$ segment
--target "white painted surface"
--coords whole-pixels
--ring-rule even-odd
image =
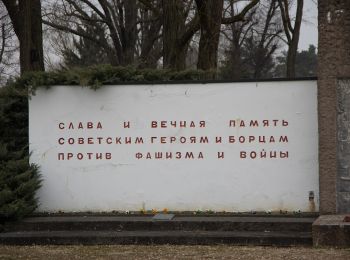
[[[193,210],[238,211],[293,210],[310,211],[309,191],[315,191],[315,210],[318,211],[318,143],[317,120],[317,89],[315,81],[295,81],[290,82],[232,83],[165,85],[143,85],[105,86],[96,91],[76,86],[56,86],[49,89],[39,89],[29,102],[30,112],[29,134],[30,138],[31,161],[40,165],[44,181],[39,193],[40,201],[39,211],[93,211],[169,209],[178,211]],[[59,145],[58,138],[79,138],[98,137],[144,137],[144,144],[109,144]],[[288,143],[228,142],[230,136],[256,136],[282,136],[288,136]],[[151,143],[151,137],[207,137],[210,143],[169,144]],[[91,160],[85,159],[58,160],[58,153],[82,153],[111,152],[112,160]],[[240,158],[240,151],[263,151],[288,151],[288,158]],[[229,127],[229,121],[240,119],[249,124],[250,120],[279,120],[276,127]],[[195,121],[196,128],[151,128],[151,121]],[[154,159],[154,152],[172,152],[174,157],[178,153],[193,152],[196,158],[201,151],[204,159]],[[101,122],[103,129],[59,129],[59,124],[64,122],[67,128],[69,123]],[[198,121],[206,121],[206,127],[198,127]],[[124,121],[130,121],[130,128],[123,128]],[[224,152],[224,159],[218,159],[217,152]],[[222,143],[215,143],[215,137],[222,137]],[[142,153],[143,159],[136,159],[135,153]],[[281,126],[282,119],[288,121],[288,126]],[[149,151],[153,159],[145,159]]]

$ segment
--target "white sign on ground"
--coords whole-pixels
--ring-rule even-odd
[[[39,193],[40,201],[39,211],[55,212],[133,210],[159,210],[186,211],[207,210],[236,212],[253,211],[318,211],[318,152],[317,95],[316,81],[281,81],[274,82],[147,85],[130,85],[104,86],[96,91],[76,86],[55,86],[48,89],[39,89],[29,102],[29,129],[31,162],[40,165],[43,178],[43,185]]]

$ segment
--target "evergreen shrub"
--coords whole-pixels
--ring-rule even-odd
[[[40,186],[40,177],[38,167],[33,164],[29,164],[28,145],[28,113],[27,96],[23,90],[16,89],[9,85],[0,89],[0,221],[20,219],[33,212],[37,206],[36,192]]]

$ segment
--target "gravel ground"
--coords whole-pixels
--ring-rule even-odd
[[[325,259],[338,260],[350,260],[350,249],[317,249],[305,247],[290,247],[286,248],[264,247],[229,246],[225,245],[213,246],[175,246],[171,245],[159,246],[142,246],[138,245],[122,246],[117,245],[115,246],[0,246],[0,259],[58,259],[62,260],[69,259],[126,259],[130,260],[135,259],[236,259],[262,259],[294,259],[321,260]]]

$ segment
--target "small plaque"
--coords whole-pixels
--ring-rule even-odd
[[[172,220],[175,216],[175,214],[169,214],[159,213],[155,215],[154,215],[152,219],[158,221],[167,221]]]

